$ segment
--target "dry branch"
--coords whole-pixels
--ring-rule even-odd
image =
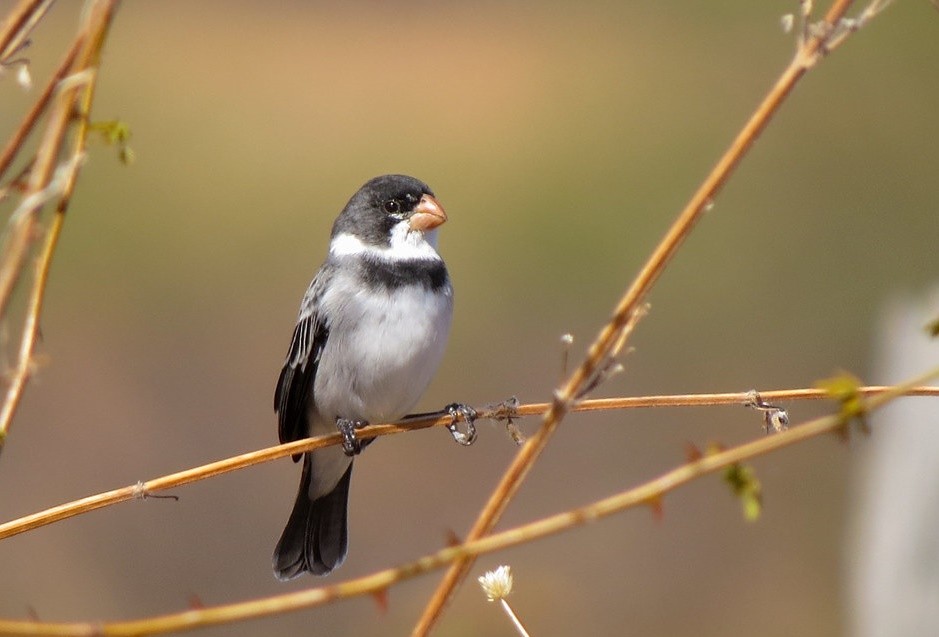
[[[650,481],[587,505],[479,539],[443,549],[410,563],[337,584],[243,602],[212,607],[191,609],[175,613],[136,620],[107,623],[62,623],[10,620],[0,620],[0,635],[114,636],[147,635],[186,631],[216,625],[259,618],[323,605],[341,599],[367,595],[381,595],[392,585],[467,558],[512,547],[566,531],[624,510],[660,501],[664,495],[688,483],[726,467],[832,432],[836,432],[848,425],[851,414],[839,413],[813,420],[779,434],[761,437],[753,441],[690,461]],[[864,413],[879,408],[939,374],[939,370],[932,370],[927,374],[892,388],[862,402],[859,409]]]
[[[309,438],[250,452],[86,497],[56,506],[0,524],[0,540],[98,509],[135,499],[144,499],[149,495],[252,466],[290,456],[294,454],[341,443],[341,436],[337,434]],[[597,399],[580,401],[570,411],[587,412],[643,408],[719,406],[726,405],[747,405],[751,392],[729,392],[727,393],[645,396]],[[364,439],[451,424],[450,416],[429,418],[398,423],[370,425],[357,431],[358,436]],[[758,394],[764,399],[781,401],[831,399],[830,395],[823,389],[800,389],[765,391]],[[550,408],[550,403],[534,403],[518,406],[515,411],[518,417],[544,415]],[[909,396],[939,396],[939,387],[912,387],[904,393]],[[894,391],[892,386],[858,387],[857,392],[864,396],[873,396]],[[491,418],[496,411],[479,409],[479,418]]]
[[[7,64],[10,58],[22,50],[27,43],[29,34],[55,0],[21,0],[21,2],[11,10],[0,27],[0,64]]]
[[[45,240],[36,263],[16,360],[0,410],[0,451],[4,443],[33,367],[32,359],[50,266],[82,161],[89,124],[89,115],[95,89],[101,52],[119,0],[99,0],[86,7],[85,17],[63,62],[4,150],[0,175],[9,167],[27,138],[35,129],[43,112],[52,105],[36,154],[29,165],[25,178],[26,186],[19,205],[10,218],[0,259],[0,321],[4,320],[14,288],[23,276],[29,253],[36,241],[44,236]],[[46,2],[21,2],[0,31],[0,50],[6,55],[19,47],[31,28],[50,5]],[[39,229],[39,214],[49,200],[56,200],[55,216],[44,235]],[[65,161],[56,168],[68,143],[66,135],[73,126],[74,134]]]
[[[797,83],[826,50],[826,41],[852,4],[852,0],[835,0],[822,22],[829,27],[819,30],[800,44],[793,59],[727,150],[692,197],[654,251],[617,305],[610,321],[602,328],[581,364],[555,393],[555,400],[544,418],[539,432],[530,439],[507,469],[477,518],[468,535],[468,540],[478,540],[492,530],[551,436],[597,368],[607,359],[615,345],[622,345],[620,338],[623,328],[641,306],[650,290],[700,218]],[[475,561],[471,558],[465,558],[452,564],[425,608],[412,633],[413,637],[423,637],[429,633],[455,589],[465,577]]]

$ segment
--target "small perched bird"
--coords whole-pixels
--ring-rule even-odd
[[[301,480],[294,507],[272,558],[276,578],[286,581],[306,571],[316,575],[326,575],[341,564],[347,553],[347,503],[353,456],[362,449],[354,431],[365,424],[395,421],[406,415],[424,392],[442,357],[452,321],[453,293],[448,271],[436,250],[437,229],[448,217],[428,186],[413,177],[387,174],[368,181],[354,194],[333,224],[328,256],[304,295],[286,359],[276,387],[274,405],[279,421],[279,436],[281,443],[341,431],[344,444],[304,453]],[[467,415],[467,408],[455,404],[448,409]],[[461,440],[451,426],[457,440],[469,445],[473,438]]]

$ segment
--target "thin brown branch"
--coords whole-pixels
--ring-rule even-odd
[[[582,412],[624,409],[664,407],[693,407],[731,405],[745,405],[750,392],[730,392],[724,393],[637,396],[586,400],[576,404],[570,411]],[[760,391],[759,396],[766,400],[785,401],[830,399],[830,395],[824,390],[812,388]],[[550,403],[530,403],[516,408],[520,416],[544,415],[550,408]],[[924,387],[911,388],[905,395],[912,396],[939,396],[939,387]],[[865,396],[872,396],[890,391],[894,386],[866,386],[858,388],[858,392]]]
[[[0,27],[0,64],[6,63],[8,58],[20,51],[27,41],[30,33],[55,0],[23,0],[11,10]]]
[[[49,623],[33,621],[0,620],[0,635],[112,636],[147,635],[184,631],[258,618],[320,606],[341,599],[382,593],[394,584],[469,557],[497,551],[560,533],[619,512],[660,500],[665,495],[688,483],[726,467],[838,430],[846,425],[846,417],[839,414],[816,419],[779,434],[759,438],[753,441],[685,463],[654,479],[583,507],[567,511],[479,539],[441,550],[410,563],[338,584],[242,602],[205,608],[190,609],[180,612],[136,620],[107,623]],[[881,407],[898,396],[911,392],[918,385],[936,376],[939,370],[933,370],[928,374],[883,392],[865,401],[864,412]]]
[[[68,76],[57,83],[58,96],[30,171],[22,208],[17,210],[11,219],[0,268],[0,321],[4,318],[14,286],[21,276],[29,249],[38,236],[38,213],[45,201],[38,196],[51,186],[53,171],[64,146],[69,126],[75,122],[76,129],[70,154],[55,195],[58,199],[55,216],[46,234],[45,243],[37,261],[34,279],[28,302],[16,365],[12,372],[0,411],[0,450],[4,442],[32,371],[32,358],[49,270],[66,211],[74,189],[87,137],[90,106],[93,99],[101,51],[119,0],[100,0],[89,7],[86,18],[76,39],[82,42]]]
[[[829,53],[842,44],[851,35],[867,24],[871,20],[882,12],[892,4],[893,0],[871,0],[865,8],[857,17],[852,19],[842,18],[836,26],[834,30],[825,41],[824,53]]]
[[[26,140],[50,102],[56,88],[70,71],[79,51],[83,44],[83,39],[79,36],[72,45],[43,91],[10,138],[0,156],[0,179],[2,179]]]
[[[555,399],[543,420],[540,431],[530,438],[507,469],[471,528],[467,539],[476,540],[490,532],[499,519],[533,464],[583,388],[620,339],[622,329],[641,306],[653,285],[723,186],[801,78],[814,65],[824,44],[823,36],[811,38],[803,45],[727,150],[692,197],[652,254],[615,308],[612,319],[602,329],[589,349],[587,357],[555,394]],[[471,557],[453,563],[429,601],[412,632],[413,637],[424,637],[429,633],[456,588],[465,577],[474,561]],[[840,21],[852,4],[852,0],[835,0],[825,17],[825,22],[831,26]]]
[[[310,450],[342,443],[339,433],[306,439],[249,452],[200,466],[82,498],[0,524],[0,540],[88,512],[134,499],[142,499],[152,494]],[[643,408],[745,405],[750,397],[750,392],[646,396],[597,399],[578,402],[570,411],[589,412]],[[365,439],[451,424],[450,416],[427,418],[399,423],[371,425],[356,431],[358,437]],[[823,389],[791,389],[760,392],[762,398],[777,401],[815,400],[831,398]],[[550,409],[550,403],[533,403],[519,406],[515,411],[519,417],[543,415]],[[870,397],[894,391],[894,386],[871,386],[858,388],[859,394]],[[939,396],[939,387],[911,387],[904,393],[910,396]],[[493,411],[478,409],[480,419],[492,417]]]

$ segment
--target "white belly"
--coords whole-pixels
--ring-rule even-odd
[[[396,420],[407,414],[416,404],[429,383],[443,355],[452,317],[452,296],[448,286],[446,294],[433,295],[421,286],[399,288],[393,297],[373,287],[366,295],[364,289],[341,298],[325,298],[324,303],[330,316],[343,318],[331,322],[329,335],[318,368],[314,385],[315,416],[311,419],[313,428],[328,432],[334,431],[336,417],[375,423]]]

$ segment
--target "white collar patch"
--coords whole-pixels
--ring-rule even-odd
[[[389,247],[380,247],[365,244],[362,240],[352,234],[342,233],[332,239],[329,250],[331,255],[338,256],[372,255],[384,259],[423,260],[440,260],[439,255],[436,250],[437,238],[437,233],[436,229],[426,233],[411,231],[406,222],[402,222],[393,227]]]

